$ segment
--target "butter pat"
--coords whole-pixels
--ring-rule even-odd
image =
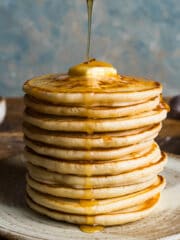
[[[82,63],[77,65],[70,68],[68,74],[73,77],[80,76],[90,77],[94,78],[103,77],[117,76],[117,70],[110,64],[105,62],[93,60],[90,60],[92,61]]]

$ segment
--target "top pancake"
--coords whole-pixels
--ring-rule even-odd
[[[137,78],[129,76],[124,76],[120,75],[108,77],[98,78],[83,76],[72,77],[66,74],[48,74],[42,76],[36,77],[25,82],[23,89],[29,95],[41,100],[47,101],[52,103],[63,104],[84,105],[96,106],[100,105],[109,106],[119,106],[123,104],[138,102],[143,101],[158,96],[162,91],[162,86],[157,82],[151,81],[147,81],[142,78]]]

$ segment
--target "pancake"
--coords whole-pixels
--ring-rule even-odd
[[[84,133],[72,133],[66,132],[50,131],[38,128],[24,122],[23,127],[23,131],[26,137],[32,140],[60,147],[71,148],[85,148],[89,149],[94,148],[108,148],[124,146],[135,144],[148,139],[156,138],[161,128],[161,124],[157,124],[150,126],[134,130],[130,130],[118,132],[103,133],[99,133],[91,135]]]
[[[165,119],[167,114],[167,110],[159,108],[159,109],[139,114],[131,116],[119,118],[101,119],[89,119],[60,117],[41,114],[33,111],[29,109],[26,110],[24,114],[24,121],[30,124],[43,129],[59,131],[86,132],[90,133],[95,132],[102,132],[127,130],[159,123],[160,122]]]
[[[41,206],[33,201],[28,196],[27,198],[27,202],[28,206],[37,212],[59,221],[63,221],[76,224],[80,224],[80,225],[84,224],[91,225],[110,226],[119,225],[135,221],[143,218],[150,214],[159,201],[160,195],[161,194],[157,194],[157,195],[143,203],[136,206],[128,209],[101,215],[99,215],[88,217],[81,215],[69,214],[57,211],[52,210]]]
[[[155,142],[149,148],[137,153],[130,154],[115,160],[111,161],[96,161],[84,163],[84,161],[79,162],[79,161],[73,162],[75,161],[66,161],[49,158],[39,155],[38,155],[26,147],[24,153],[26,160],[34,165],[45,168],[50,171],[59,173],[64,174],[70,174],[82,176],[116,175],[125,172],[130,171],[134,169],[146,166],[150,164],[158,161],[161,157],[161,153],[158,146]]]
[[[123,102],[145,101],[146,100],[160,95],[162,91],[162,87],[159,83],[152,81],[146,81],[142,78],[137,78],[129,76],[122,76],[112,77],[107,79],[104,76],[103,79],[93,79],[85,77],[71,77],[67,75],[53,74],[49,74],[41,76],[29,80],[24,83],[23,90],[29,95],[42,100],[50,102],[59,104],[63,104],[84,105],[85,100],[89,105],[95,106],[99,105],[117,106]]]
[[[28,195],[32,200],[38,204],[53,210],[69,213],[73,214],[84,215],[93,215],[102,214],[110,212],[117,211],[121,209],[128,208],[144,202],[156,195],[162,191],[165,185],[165,179],[162,177],[158,177],[157,181],[152,185],[143,190],[130,194],[123,196],[118,197],[109,199],[95,200],[83,200],[83,202],[76,199],[65,198],[50,196],[51,195],[41,193],[33,189],[27,185],[26,191]],[[87,204],[90,203],[91,205]]]
[[[89,177],[74,175],[66,174],[62,174],[49,171],[44,168],[38,167],[29,163],[27,163],[27,168],[29,172],[29,174],[33,179],[43,183],[52,184],[60,184],[72,187],[73,188],[82,188],[86,189],[91,188],[112,187],[117,186],[123,186],[133,184],[141,183],[153,178],[156,175],[160,173],[163,169],[167,161],[167,157],[165,153],[163,153],[161,158],[158,162],[149,164],[148,166],[143,167],[135,169],[131,171],[116,175],[94,176]]]
[[[120,157],[134,152],[138,152],[138,151],[151,146],[153,142],[151,139],[147,141],[132,145],[124,147],[107,149],[95,149],[89,150],[85,149],[71,149],[61,148],[33,141],[26,138],[24,139],[26,146],[27,146],[35,152],[43,155],[65,160],[72,160],[76,161],[83,160],[83,161],[90,160],[92,161],[97,160],[101,161],[104,160],[110,160],[120,158]]]
[[[29,108],[41,113],[50,114],[60,116],[74,116],[79,117],[100,118],[110,118],[126,116],[140,113],[146,111],[150,111],[154,109],[159,105],[160,99],[159,97],[156,97],[147,101],[137,104],[130,105],[126,106],[116,107],[104,107],[100,106],[96,107],[78,106],[78,107],[71,106],[55,105],[45,102],[36,99],[30,96],[26,95],[24,98],[25,104]]]
[[[72,188],[65,186],[59,185],[45,184],[32,179],[30,176],[26,176],[27,184],[33,189],[38,191],[39,192],[47,194],[58,197],[61,197],[75,199],[105,199],[117,197],[137,192],[144,189],[149,187],[157,181],[157,176],[145,182],[132,185],[123,186],[119,187],[97,188],[90,189],[78,189]]]

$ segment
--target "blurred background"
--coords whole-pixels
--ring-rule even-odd
[[[24,81],[36,75],[52,72],[66,72],[69,67],[85,59],[87,32],[87,23],[86,0],[0,0],[0,95],[5,96],[19,96],[23,94],[21,88]],[[141,76],[154,79],[164,84],[164,94],[169,96],[178,94],[180,87],[180,30],[179,26],[180,18],[180,1],[178,0],[113,0],[95,0],[92,31],[92,47],[91,56],[99,59],[108,61],[114,64],[118,69],[120,73]]]

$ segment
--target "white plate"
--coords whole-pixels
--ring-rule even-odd
[[[162,195],[160,203],[150,216],[140,221],[122,226],[106,228],[103,232],[91,234],[87,234],[82,232],[74,225],[54,221],[35,213],[26,206],[24,198],[25,192],[25,170],[23,161],[21,156],[17,156],[16,158],[0,161],[0,235],[5,236],[10,239],[29,239],[58,240],[68,240],[72,239],[77,240],[89,239],[104,240],[104,239],[111,240],[115,239],[122,240],[155,240],[159,239],[164,240],[180,240],[180,158],[173,156],[169,156],[169,161],[164,174],[167,179],[167,186]]]

